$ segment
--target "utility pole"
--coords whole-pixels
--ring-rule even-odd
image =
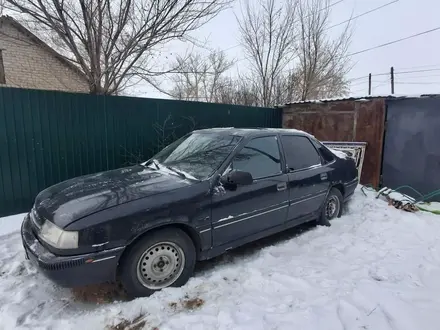
[[[369,73],[368,89],[368,95],[371,95],[372,83],[372,75],[373,74]]]
[[[391,67],[391,94],[394,94],[394,67]]]

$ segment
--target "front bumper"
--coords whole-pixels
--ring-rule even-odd
[[[125,247],[123,247],[87,254],[72,256],[56,256],[41,245],[31,228],[29,215],[27,215],[22,223],[21,232],[22,240],[27,259],[30,259],[33,264],[37,266],[44,275],[59,285],[65,287],[74,287],[113,281],[116,279],[117,265]]]

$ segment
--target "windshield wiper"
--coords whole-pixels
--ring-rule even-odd
[[[158,171],[160,168],[158,161],[155,159],[151,159],[149,160],[145,163],[144,162],[144,166],[148,166],[152,164],[155,166]]]
[[[188,179],[188,176],[183,172],[171,166],[163,164],[161,164],[155,159],[151,159],[142,165],[146,166],[153,165],[155,166],[157,170],[160,170],[162,165],[162,167],[164,167],[180,176],[181,178]]]
[[[180,171],[173,167],[166,165],[165,166],[166,168],[174,172],[180,176],[181,177],[186,179],[188,178],[186,174],[181,171]]]

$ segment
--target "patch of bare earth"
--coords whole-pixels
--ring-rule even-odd
[[[178,302],[180,303],[174,302],[169,303],[169,305],[172,309],[177,310],[181,309],[192,310],[199,308],[205,303],[205,301],[199,297],[191,298],[188,296],[184,296],[186,297]]]
[[[101,304],[110,303],[116,301],[125,301],[129,300],[127,295],[125,291],[120,283],[105,283],[103,284],[93,285],[71,289],[75,300],[87,303]]]

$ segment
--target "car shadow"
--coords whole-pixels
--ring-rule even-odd
[[[287,241],[313,229],[316,228],[316,222],[309,222],[284,231],[249,243],[231,250],[215,258],[198,262],[195,267],[194,276],[210,271],[221,264],[232,262],[236,260],[253,256],[262,249],[274,245]]]
[[[256,255],[261,249],[290,240],[304,233],[316,228],[316,222],[309,222],[273,235],[261,239],[244,245],[229,251],[219,256],[209,260],[197,262],[193,277],[200,276],[209,272],[215,271],[215,268],[238,260]],[[75,288],[72,290],[74,301],[84,304],[106,304],[118,301],[130,301],[120,282],[116,283],[106,283]]]

